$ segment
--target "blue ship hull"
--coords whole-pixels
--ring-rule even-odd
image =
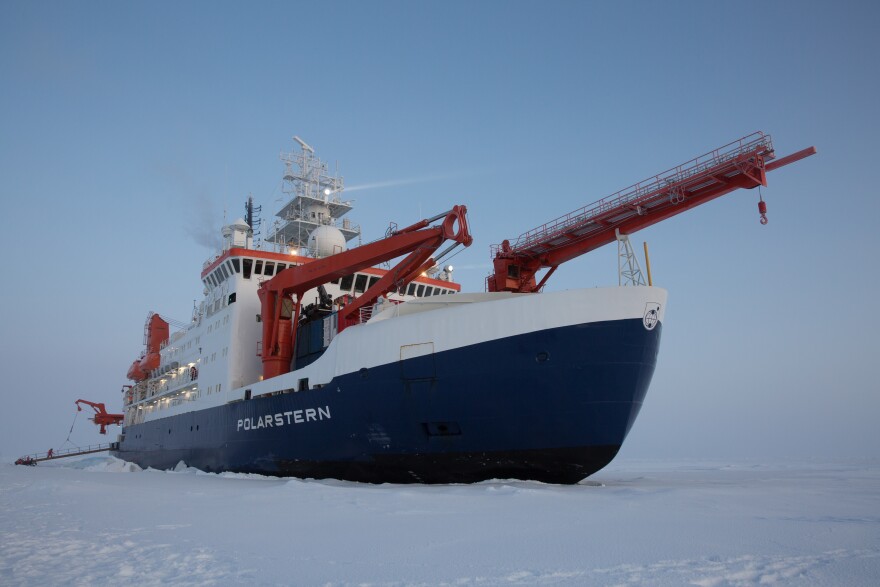
[[[494,340],[337,376],[322,387],[297,392],[289,390],[126,427],[114,455],[143,467],[172,468],[180,461],[206,471],[225,471],[370,482],[464,483],[496,478],[521,478],[556,483],[576,483],[608,464],[616,456],[640,409],[655,368],[662,325],[648,331],[640,318],[559,327]]]

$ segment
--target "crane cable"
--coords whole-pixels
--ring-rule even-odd
[[[79,406],[77,406],[78,408],[76,412],[72,423],[69,432],[65,441],[58,449],[64,448],[65,445],[69,443],[70,444],[77,449],[81,448],[70,440],[70,437],[72,433],[77,418],[80,411]]]

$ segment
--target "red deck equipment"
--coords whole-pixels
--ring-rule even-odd
[[[770,136],[758,131],[662,173],[658,174],[580,209],[565,215],[523,234],[512,242],[506,240],[500,245],[493,245],[491,249],[495,273],[487,278],[487,291],[535,292],[540,290],[559,265],[616,240],[616,233],[627,235],[741,188],[749,189],[767,185],[765,173],[817,153],[814,146],[776,160]],[[758,205],[762,223],[766,225],[766,204],[761,200]],[[540,281],[536,283],[536,273],[543,268],[550,268]]]
[[[373,303],[381,296],[400,289],[436,263],[433,254],[448,239],[455,243],[436,257],[441,257],[458,244],[469,246],[473,240],[469,232],[465,206],[455,206],[452,210],[421,221],[406,228],[394,231],[386,238],[298,266],[289,267],[261,285],[258,293],[261,301],[263,378],[267,379],[289,372],[300,314],[302,297],[307,291],[330,281],[403,255],[408,255],[362,294],[339,310],[340,329],[350,323],[360,308]],[[441,224],[429,226],[441,218]]]

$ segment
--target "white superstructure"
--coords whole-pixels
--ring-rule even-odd
[[[259,355],[262,335],[258,290],[261,283],[289,267],[303,264],[344,250],[348,241],[361,233],[359,227],[338,219],[352,208],[351,203],[340,199],[344,181],[337,175],[329,177],[325,164],[315,157],[312,148],[297,138],[302,148],[301,154],[283,154],[285,190],[291,197],[278,214],[281,219],[263,246],[255,240],[252,227],[241,218],[222,228],[223,248],[204,264],[201,276],[204,287],[204,299],[194,310],[190,323],[171,334],[161,347],[159,366],[148,373],[146,378],[123,390],[127,425],[218,405],[230,400],[230,392],[261,381],[262,366]],[[447,266],[443,271],[434,270],[410,283],[405,294],[391,293],[385,303],[396,303],[422,298],[457,293],[461,287],[452,281],[452,268]],[[383,276],[386,270],[376,267],[346,275],[323,286],[333,301],[343,296],[359,296]],[[318,302],[319,292],[312,289],[302,300],[304,305]],[[324,343],[328,344],[336,332],[327,324]],[[372,312],[371,308],[361,316],[365,322]]]

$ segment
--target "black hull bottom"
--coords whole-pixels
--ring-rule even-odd
[[[351,481],[371,483],[423,483],[428,484],[471,483],[494,479],[526,479],[556,484],[575,484],[604,467],[616,456],[620,446],[595,446],[575,448],[545,449],[484,453],[382,456],[372,463],[310,463],[291,461],[279,463],[279,475],[286,476],[321,478],[333,478]]]
[[[379,484],[384,483],[412,483],[435,484],[471,483],[495,479],[524,479],[556,484],[575,484],[603,468],[616,456],[621,446],[572,447],[553,449],[540,449],[486,453],[454,453],[423,455],[379,455],[371,462],[279,460],[267,467],[265,462],[260,466],[235,467],[233,472],[264,474],[274,476],[322,479],[331,478],[348,481]],[[149,455],[137,455],[118,451],[111,454],[117,457],[151,467]],[[200,460],[192,451],[187,451],[186,456]],[[198,467],[211,472],[211,466]],[[231,470],[224,467],[214,472]],[[183,457],[176,462],[187,461]]]

